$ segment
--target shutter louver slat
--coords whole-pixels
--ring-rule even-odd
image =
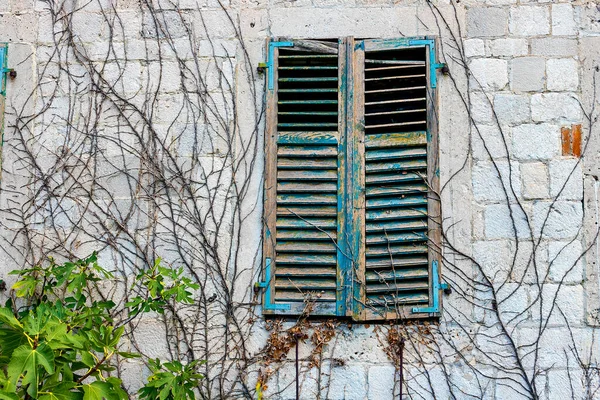
[[[427,233],[428,222],[427,209],[427,197],[428,187],[425,180],[427,176],[427,76],[425,62],[394,65],[400,61],[426,60],[426,50],[422,48],[408,48],[389,51],[366,52],[365,85],[365,233],[365,283],[366,308],[369,315],[388,318],[400,309],[407,306],[427,304],[429,300],[429,275]]]
[[[277,102],[277,151],[276,226],[274,288],[274,301],[281,303],[289,303],[293,314],[302,313],[307,300],[316,304],[313,315],[335,315],[337,284],[337,260],[338,168],[338,57],[334,55],[295,50],[293,47],[279,50]]]

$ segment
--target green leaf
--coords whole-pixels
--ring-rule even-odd
[[[118,355],[124,358],[128,358],[126,359],[133,358],[140,358],[141,356],[142,355],[138,353],[126,352],[117,352]]]
[[[0,391],[0,400],[18,400],[20,399],[16,394],[3,391]]]
[[[124,392],[120,387],[120,380],[116,379],[109,379],[105,382],[95,381],[90,384],[86,384],[82,386],[84,393],[83,400],[117,400],[126,399],[127,397],[123,397]]]
[[[40,389],[39,394],[38,400],[82,400],[83,396],[82,392],[76,392],[70,391],[75,387],[75,383],[71,382],[67,382]]]
[[[67,331],[67,326],[65,323],[58,321],[50,321],[43,327],[42,331],[45,335],[46,342],[53,350],[58,349],[71,348],[72,343],[69,339],[69,335]]]
[[[18,328],[22,328],[22,324],[19,321],[15,316],[10,308],[5,307],[1,307],[3,308],[0,308],[0,322],[1,322],[10,326],[13,328],[17,329]]]
[[[4,326],[0,326],[0,366],[5,366],[9,362],[11,357],[14,350],[20,346],[27,343],[27,338],[23,333],[22,329],[17,330]]]
[[[38,284],[38,280],[33,276],[26,276],[26,277],[16,282],[11,288],[15,291],[16,296],[21,298],[24,297],[32,297]]]
[[[25,316],[22,321],[23,322],[24,330],[31,336],[36,336],[40,334],[44,328],[50,318],[50,311],[48,306],[46,303],[42,303],[34,310],[36,311],[31,310],[28,315]]]
[[[96,361],[91,353],[87,351],[81,353],[81,360],[87,367],[92,368],[95,364],[96,366]]]
[[[39,367],[43,367],[46,372],[50,374],[54,372],[54,354],[51,348],[43,342],[36,349],[32,348],[28,345],[23,345],[14,350],[12,357],[7,369],[10,382],[15,386],[21,377],[23,377],[22,384],[23,387],[27,386],[27,393],[34,398],[37,398],[37,393],[40,382]]]

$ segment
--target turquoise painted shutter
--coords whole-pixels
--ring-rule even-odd
[[[7,68],[7,57],[6,59],[7,51],[7,46],[0,43],[0,95],[3,96],[5,95],[6,83],[6,78],[8,69]]]
[[[435,316],[439,314],[439,283],[437,266],[441,256],[429,244],[439,242],[439,203],[430,190],[438,187],[436,122],[433,108],[435,92],[433,41],[429,39],[373,40],[355,41],[349,37],[336,43],[320,41],[278,41],[269,43],[266,150],[264,259],[265,271],[263,309],[266,314],[297,315],[301,314],[351,316],[356,320],[376,320]]]
[[[300,41],[280,42],[269,43],[271,57],[267,81],[271,80],[272,86],[268,89],[270,118],[267,122],[267,176],[265,185],[266,203],[265,264],[268,268],[263,306],[265,313],[298,315],[304,313],[312,315],[336,315],[344,300],[338,295],[341,278],[338,273],[338,224],[340,220],[341,204],[338,200],[341,187],[340,173],[343,169],[338,112],[340,92],[338,42]]]
[[[431,153],[428,116],[433,92],[429,80],[429,46],[420,44],[412,45],[405,40],[395,41],[366,41],[360,52],[362,71],[364,105],[360,111],[364,137],[364,221],[362,259],[361,287],[358,314],[364,319],[395,319],[425,315],[419,309],[431,306],[432,278],[431,274],[433,258],[428,245],[428,231],[432,226],[429,216],[432,207],[428,183],[433,175],[429,163],[436,158]]]

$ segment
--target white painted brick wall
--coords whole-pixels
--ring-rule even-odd
[[[516,92],[527,91],[539,91],[543,90],[545,81],[545,61],[543,58],[535,57],[520,57],[512,59],[510,66],[511,71],[510,75],[511,89]]]
[[[579,66],[577,60],[566,58],[564,59],[551,59],[547,61],[546,69],[547,73],[547,89],[551,91],[577,91],[579,84]]]
[[[508,84],[508,63],[504,60],[488,58],[479,58],[472,61],[469,66],[473,75],[472,84],[474,88],[480,88],[485,91],[492,90],[501,90]]]
[[[571,398],[567,385],[572,384],[578,393],[582,392],[581,370],[574,368],[569,378],[562,348],[568,349],[567,322],[577,327],[578,347],[591,343],[585,308],[599,288],[588,258],[579,256],[587,246],[581,232],[583,217],[595,211],[594,193],[584,192],[584,176],[592,182],[599,172],[596,164],[561,154],[560,128],[586,122],[581,106],[590,105],[592,68],[600,63],[592,42],[600,33],[597,4],[560,1],[475,0],[457,3],[456,13],[446,0],[435,4],[455,29],[455,16],[460,24],[465,56],[472,75],[464,82],[460,62],[449,55],[454,45],[445,32],[439,46],[464,97],[457,96],[450,78],[439,75],[440,105],[441,177],[458,173],[442,195],[444,217],[455,230],[447,234],[470,252],[494,285],[505,282],[500,297],[517,290],[498,307],[507,313],[519,313],[536,300],[534,263],[545,278],[544,296],[553,296],[561,280],[565,284],[556,299],[568,322],[555,314],[542,340],[541,368],[553,368],[539,380],[549,398]],[[269,36],[332,38],[346,36],[384,38],[439,33],[429,5],[421,0],[271,0],[221,2],[233,10],[244,36],[252,69],[264,59],[264,39]],[[162,66],[162,81],[153,116],[158,131],[166,137],[171,122],[183,135],[170,145],[180,157],[191,157],[196,136],[211,135],[205,124],[179,121],[182,87],[179,65],[166,41],[156,44],[148,15],[139,15],[136,1],[100,0],[104,7],[116,3],[123,11],[126,45],[118,35],[112,44],[119,55],[127,50],[128,64],[122,77],[112,65],[105,72],[123,93],[134,96],[149,78],[157,86],[159,50],[168,59]],[[322,378],[329,387],[328,399],[391,400],[395,372],[372,329],[356,326],[354,330],[340,329],[333,352],[345,365],[326,365],[332,376]],[[233,39],[235,34],[216,1],[177,0],[180,7],[191,10],[200,5],[211,35],[198,34],[193,49],[187,46],[186,32],[177,12],[169,11],[162,15],[187,66],[199,62],[209,93],[220,94],[220,85],[239,77],[241,49]],[[45,2],[25,0],[0,1],[0,42],[11,42],[10,66],[19,69],[19,86],[35,82],[35,72],[51,53],[53,38]],[[108,32],[97,2],[88,3],[85,13],[76,14],[72,25],[91,56],[99,61],[109,47]],[[137,337],[147,355],[162,357],[167,351],[161,324],[151,319],[142,325]],[[476,393],[480,383],[465,364],[456,359],[451,366],[451,384],[463,394]],[[294,365],[286,363],[270,384],[286,399],[294,399]],[[240,243],[250,254],[256,249],[261,228],[260,209],[255,207],[252,226]],[[215,137],[200,146],[202,162],[219,161],[226,145]],[[516,334],[519,344],[533,336],[539,316],[535,305]],[[490,311],[474,310],[451,295],[443,301],[480,321],[489,322]],[[13,189],[24,182],[13,168],[14,154],[7,154],[2,184]],[[438,367],[428,365],[437,398],[449,398],[448,384]],[[141,363],[127,362],[123,367],[124,376],[135,385],[149,373]],[[490,384],[484,398],[519,399],[519,394],[505,385]],[[260,321],[247,345],[258,353],[263,348],[268,333]],[[38,142],[56,149],[65,127],[52,126]],[[309,371],[301,386],[305,398],[316,398],[316,369]],[[22,103],[25,92],[9,83],[8,105]],[[248,262],[247,282],[235,283],[242,291],[254,283],[257,266]],[[122,178],[105,176],[107,189],[121,195]],[[509,187],[508,172],[513,172],[510,210],[499,182]],[[216,109],[233,112],[231,101],[216,97]],[[417,383],[427,385],[424,374],[412,370],[406,373]],[[118,140],[106,148],[113,161],[119,156]],[[479,275],[470,262],[463,261],[465,277]],[[65,108],[65,98],[57,98],[52,112],[59,113]],[[239,113],[254,114],[246,103],[235,104]],[[533,258],[530,234],[541,240]],[[64,228],[71,223],[64,212],[56,221]],[[196,24],[201,24],[200,13],[184,14]],[[0,191],[0,203],[4,208],[10,201]],[[519,242],[515,240],[509,209],[513,216]],[[260,178],[250,190],[261,194]],[[598,144],[592,140],[589,151],[598,153]],[[471,104],[469,116],[462,106],[462,100]],[[307,343],[300,349],[305,357],[309,350]],[[477,357],[469,351],[470,362],[476,363]],[[214,50],[219,61],[208,60]],[[113,170],[107,166],[100,171],[106,175]],[[103,127],[103,134],[111,135],[110,127]],[[548,314],[550,305],[546,302],[542,313]],[[557,203],[551,203],[564,185]],[[483,325],[473,324],[472,330],[482,329]],[[413,397],[433,397],[423,392]],[[0,260],[11,259],[0,251]],[[76,207],[66,201],[67,211]],[[191,82],[188,74],[183,84]]]
[[[550,17],[548,7],[542,6],[521,6],[511,8],[510,13],[509,31],[516,36],[529,36],[544,35],[550,33]]]

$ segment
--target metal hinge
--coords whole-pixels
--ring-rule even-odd
[[[0,47],[0,95],[4,96],[6,87],[6,76],[9,75],[14,78],[17,72],[12,69],[7,68],[6,63],[7,65],[7,47]]]
[[[270,42],[268,48],[267,62],[259,63],[259,71],[267,69],[268,78],[267,76],[268,86],[268,90],[273,90],[274,86],[274,69],[272,68],[274,60],[274,51],[275,47],[292,47],[294,46],[293,42]]]
[[[429,47],[429,54],[430,80],[431,88],[437,88],[437,79],[436,70],[440,68],[445,75],[448,70],[446,63],[440,63],[436,62],[436,58],[435,41],[432,39],[412,39],[408,41],[408,46],[425,46]]]
[[[265,258],[265,281],[258,282],[254,285],[258,289],[264,289],[264,295],[263,310],[291,310],[291,304],[275,304],[272,299],[271,291],[269,287],[272,280],[271,270],[271,266],[272,262],[271,258]]]
[[[432,298],[432,306],[428,307],[421,308],[417,307],[412,308],[412,313],[440,313],[440,291],[443,290],[445,291],[450,289],[448,283],[443,283],[439,281],[438,268],[438,262],[433,260],[432,265],[432,279],[433,283]]]

